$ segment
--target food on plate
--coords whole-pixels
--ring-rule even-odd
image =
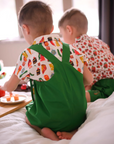
[[[6,98],[7,101],[10,101],[11,99],[10,95],[9,97],[8,95]]]
[[[17,94],[14,95],[14,99],[15,101],[19,100],[19,95]]]
[[[14,96],[12,95],[14,94],[10,93],[10,97]]]

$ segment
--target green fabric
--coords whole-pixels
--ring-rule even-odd
[[[91,90],[88,90],[88,91],[90,94],[91,100],[92,102],[100,98],[107,98],[108,97],[113,93],[114,89],[114,79],[103,79],[101,80],[100,80],[93,85]]]
[[[26,114],[28,119],[32,125],[35,125],[41,128],[46,127],[50,128],[51,129],[56,132],[57,131],[71,131],[77,128],[84,122],[86,118],[86,114],[87,102],[85,96],[85,91],[83,83],[83,75],[74,68],[73,67],[69,62],[70,52],[69,45],[65,44],[63,44],[63,51],[62,62],[60,61],[53,55],[49,52],[40,44],[38,45],[34,45],[30,47],[32,49],[40,53],[52,62],[54,66],[54,74],[52,78],[50,80],[41,82],[33,80],[29,80],[31,81],[31,90],[32,94],[33,102],[26,106],[27,110]],[[34,86],[35,95],[35,97],[33,93],[34,93],[32,89]]]

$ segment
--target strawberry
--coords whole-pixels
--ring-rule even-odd
[[[99,64],[97,67],[98,68],[100,68]]]
[[[107,63],[108,61],[108,59],[106,58],[104,58]]]
[[[90,47],[92,47],[92,45],[90,44],[87,45]]]
[[[95,72],[95,67],[92,66],[92,72]]]
[[[6,96],[5,95],[5,91],[0,89],[0,97]]]
[[[109,74],[112,75],[112,71],[110,71]]]
[[[91,60],[94,61],[94,57],[91,57]]]
[[[104,63],[104,68],[107,68],[108,66],[108,64],[106,63]]]
[[[93,53],[96,57],[97,53],[95,50]]]
[[[100,62],[101,67],[102,65],[102,63]]]

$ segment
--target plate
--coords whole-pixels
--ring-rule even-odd
[[[10,101],[8,101],[7,102],[6,97],[10,95],[5,95],[5,96],[0,98],[0,102],[6,104],[16,104],[24,101],[27,97],[26,95],[19,95],[19,100],[17,100],[15,101],[13,96],[12,96]]]

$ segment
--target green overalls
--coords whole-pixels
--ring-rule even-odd
[[[100,98],[108,98],[114,91],[114,79],[110,79],[106,78],[108,79],[102,79],[98,81],[92,86],[91,90],[88,90],[89,94],[90,92],[91,102],[92,102]]]
[[[69,62],[70,52],[69,45],[67,44],[63,44],[63,50],[62,61],[59,61],[54,55],[49,52],[44,48],[43,48],[42,44],[36,45],[38,44],[31,46],[30,49],[32,49],[38,52],[48,59],[49,61],[53,63],[54,67],[54,74],[50,80],[41,82],[34,80],[30,79],[31,86],[31,90],[33,102],[26,106],[27,110],[26,115],[28,119],[32,125],[35,125],[41,128],[47,127],[54,131],[54,132],[61,131],[71,131],[78,128],[85,120],[86,118],[86,113],[87,103],[85,95],[85,90],[83,82],[83,74],[82,74],[75,69]]]

